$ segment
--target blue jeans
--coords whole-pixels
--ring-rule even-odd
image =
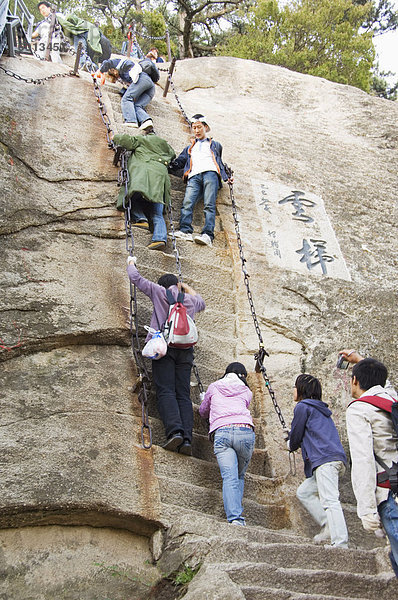
[[[398,579],[398,505],[394,499],[391,492],[389,493],[388,499],[380,504],[378,507],[378,511],[391,546],[390,558],[393,570]]]
[[[194,208],[197,202],[203,197],[204,203],[205,224],[201,232],[206,233],[213,241],[214,237],[214,233],[216,210],[216,200],[219,187],[219,177],[217,172],[213,171],[206,171],[201,173],[194,175],[188,179],[185,195],[182,206],[179,226],[181,231],[192,234],[193,230],[192,226],[193,212]]]
[[[140,124],[150,118],[148,114],[144,109],[151,101],[155,94],[155,86],[152,80],[148,74],[142,72],[139,76],[137,83],[131,83],[122,97],[121,104],[122,112],[125,122],[131,122]]]
[[[153,232],[152,241],[162,241],[167,242],[167,229],[163,214],[164,205],[160,203],[151,202],[139,197],[134,196],[131,207],[131,215],[135,222],[140,221],[147,221],[148,219],[146,213],[150,214],[153,224]]]
[[[255,439],[255,432],[250,428],[231,425],[232,426],[221,427],[215,431],[214,442],[214,453],[217,459],[223,481],[223,500],[225,513],[228,521],[238,520],[244,522],[242,515],[243,509],[242,502],[244,490],[244,477],[248,467],[254,449]]]
[[[312,477],[305,479],[303,483],[298,487],[296,494],[302,504],[320,526],[329,525],[332,546],[340,546],[347,547],[348,541],[348,533],[344,516],[339,498],[339,474],[343,474],[345,469],[344,464],[340,461],[332,461],[319,466],[314,471]]]

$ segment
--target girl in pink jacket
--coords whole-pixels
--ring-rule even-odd
[[[209,430],[210,438],[214,440],[214,450],[218,463],[223,481],[223,497],[224,507],[228,522],[241,526],[245,526],[245,520],[242,516],[243,509],[242,502],[244,487],[244,477],[254,449],[255,440],[254,427],[249,408],[252,396],[246,380],[247,372],[243,364],[234,361],[226,369],[224,376],[210,385],[207,390],[199,409],[202,418],[209,419],[210,425]]]

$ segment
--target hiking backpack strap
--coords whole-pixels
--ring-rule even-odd
[[[184,292],[180,291],[179,292],[176,300],[174,297],[171,291],[167,287],[166,291],[167,299],[170,306],[176,304],[177,302],[181,302],[179,303],[183,304],[184,298]]]
[[[390,488],[396,497],[398,494],[398,463],[393,461],[392,466],[388,467],[384,461],[374,453],[375,461],[386,471],[377,474],[377,484],[379,487]],[[393,399],[390,400],[379,396],[364,396],[351,401],[348,406],[358,401],[367,403],[381,409],[390,414],[394,428],[398,435],[398,403]]]
[[[355,402],[359,401],[367,403],[379,408],[391,414],[392,410],[392,406],[395,402],[392,398],[391,400],[378,396],[364,396],[357,399],[353,399],[348,405],[348,407]]]

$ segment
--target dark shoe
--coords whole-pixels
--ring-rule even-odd
[[[146,221],[138,221],[134,223],[132,223],[132,226],[137,227],[148,230],[149,228],[149,223]]]
[[[183,441],[183,436],[180,434],[174,434],[176,435],[172,435],[162,447],[167,450],[172,451],[177,451],[178,447],[182,445]]]
[[[166,242],[162,241],[153,241],[148,245],[148,249],[156,249],[160,250],[165,248],[166,246]]]
[[[189,440],[184,440],[184,442],[179,446],[178,451],[181,455],[182,454],[189,456],[192,456],[192,449],[191,442],[187,441]]]

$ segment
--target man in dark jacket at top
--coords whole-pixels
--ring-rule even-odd
[[[218,190],[221,186],[221,180],[227,181],[228,179],[222,159],[222,145],[206,136],[210,129],[203,115],[195,114],[192,118],[191,128],[195,137],[190,145],[186,147],[176,159],[170,164],[170,173],[183,169],[183,179],[187,182],[187,186],[180,217],[179,230],[175,232],[175,236],[183,240],[194,241],[198,244],[212,246],[214,235],[216,208],[216,201]],[[192,223],[194,206],[203,197],[204,204],[205,223],[200,235],[192,236],[193,230]]]
[[[340,502],[338,484],[340,475],[345,472],[346,457],[335,425],[331,417],[331,412],[326,404],[322,400],[322,389],[319,380],[308,374],[302,374],[297,377],[294,390],[294,401],[298,402],[295,408],[288,444],[289,450],[294,451],[301,447],[304,464],[305,480],[297,490],[297,497],[322,529],[314,538],[315,543],[330,540],[333,547],[348,548],[348,534],[344,516]]]
[[[115,58],[104,61],[101,65],[98,73],[109,73],[111,81],[115,82],[120,78],[123,82],[129,84],[122,97],[121,103],[122,113],[125,121],[133,130],[140,126],[142,130],[151,131],[153,127],[152,119],[144,109],[148,105],[155,95],[155,83],[159,80],[160,76],[158,69],[150,59],[146,58],[136,63],[129,59],[125,58],[119,59]]]

